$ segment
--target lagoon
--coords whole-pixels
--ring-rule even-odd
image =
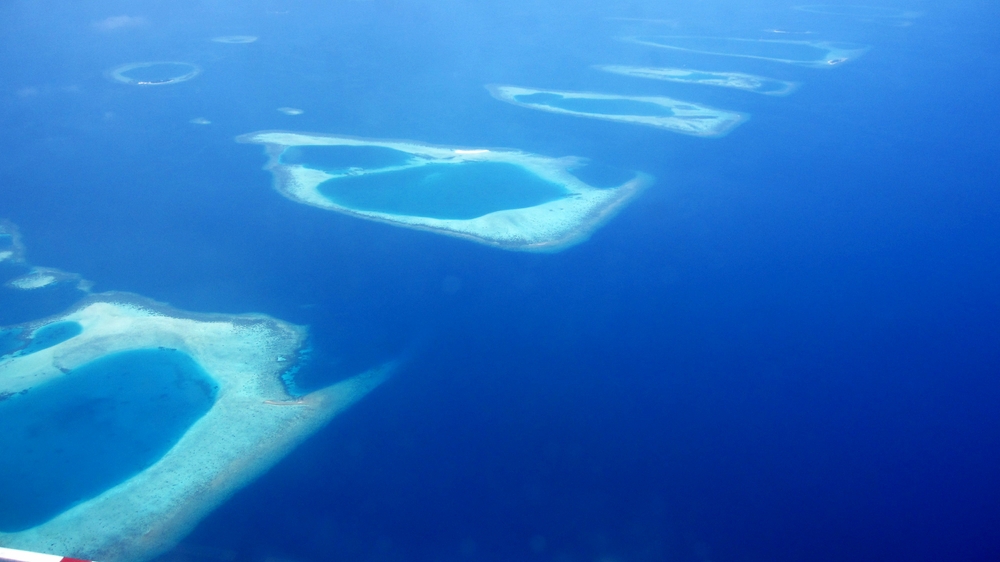
[[[208,411],[214,401],[217,385],[189,355],[168,348],[121,351],[89,362],[35,388],[0,401],[0,419],[6,420],[0,439],[0,531],[19,531],[43,523],[71,506],[96,495],[150,466],[177,442],[191,424]]]

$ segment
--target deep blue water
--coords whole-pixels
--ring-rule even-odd
[[[7,2],[0,9],[2,151],[0,215],[19,225],[32,263],[79,273],[99,290],[131,291],[193,312],[260,312],[310,327],[313,357],[298,383],[314,388],[402,354],[410,358],[401,372],[204,520],[181,546],[179,559],[202,560],[193,552],[232,551],[238,560],[308,560],[771,561],[994,560],[1000,557],[1000,488],[995,477],[1000,461],[1000,296],[1000,207],[995,94],[998,9],[988,2],[877,4],[925,12],[912,20],[827,15],[791,10],[789,2],[644,2],[402,1],[338,2],[216,0],[211,2]],[[344,216],[293,203],[273,191],[260,146],[234,143],[234,136],[264,129],[286,129],[463,146],[510,147],[549,156],[582,156],[602,165],[651,174],[657,181],[587,242],[557,254],[522,254]],[[752,115],[724,139],[700,139],[654,129],[530,110],[490,98],[484,84],[664,96]],[[820,69],[651,48],[614,39],[643,34],[838,41],[872,46],[864,56],[836,68]],[[788,97],[624,77],[590,68],[596,64],[663,66],[744,73],[803,83]],[[186,83],[144,88],[111,82],[102,73],[121,64],[149,60],[191,61],[204,71]],[[0,318],[7,325],[58,313],[80,296],[69,286],[28,293],[1,289]],[[91,23],[122,14],[145,18],[135,25],[101,31]],[[236,33],[260,36],[254,44],[219,44],[208,39]],[[303,115],[282,115],[277,107],[301,107]]]

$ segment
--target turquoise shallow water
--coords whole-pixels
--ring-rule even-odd
[[[431,164],[388,173],[378,173],[338,178],[322,184],[319,189],[322,194],[335,203],[351,209],[445,219],[470,219],[500,210],[530,207],[561,198],[567,193],[562,186],[545,180],[523,168],[514,164],[493,162],[474,162],[462,164]]]
[[[632,115],[666,117],[673,116],[674,112],[670,108],[654,103],[625,99],[566,98],[558,94],[548,93],[537,93],[513,96],[516,102],[541,105],[573,111],[604,115]]]
[[[375,146],[296,146],[287,148],[281,155],[280,160],[283,164],[298,164],[305,165],[311,168],[332,172],[340,172],[353,168],[365,168],[369,169],[403,165],[413,158],[410,154],[388,148]]]
[[[217,388],[215,382],[190,356],[176,350],[163,348],[128,351],[112,354],[87,363],[54,380],[26,392],[0,399],[0,419],[5,420],[0,440],[0,531],[13,531],[32,527],[126,479],[153,464],[181,437],[189,426],[211,408]]]

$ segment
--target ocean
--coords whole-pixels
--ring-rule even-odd
[[[0,263],[1,283],[40,266],[70,275],[40,289],[0,288],[0,325],[16,326],[61,314],[90,293],[129,292],[193,314],[262,314],[309,330],[289,392],[303,395],[387,362],[399,362],[395,374],[208,513],[158,561],[599,562],[987,561],[1000,559],[1000,151],[996,135],[1000,7],[991,2],[883,2],[867,7],[736,0],[634,1],[312,0],[70,2],[9,0],[0,7],[0,218],[17,227],[25,259]],[[649,175],[653,181],[579,242],[551,252],[519,251],[304,204],[278,192],[263,146],[233,140],[255,131],[286,131],[585,159],[595,166]],[[486,88],[495,85],[673,100],[740,115],[740,122],[713,136],[505,103]],[[606,73],[598,64],[745,74],[796,85],[787,95]],[[38,519],[20,497],[0,502],[0,522]],[[156,448],[121,459],[95,445],[121,480]],[[487,169],[458,177],[499,190],[504,176]],[[348,177],[343,201],[367,200],[365,180]],[[431,217],[435,199],[386,204]],[[467,200],[439,216],[468,218],[501,201],[466,208]],[[848,60],[823,59],[819,42],[851,54]],[[497,194],[533,205],[560,195],[524,195]],[[35,454],[0,463],[32,472]],[[67,478],[49,466],[35,474],[58,483]],[[142,61],[182,63],[156,67],[115,70]],[[120,412],[140,421],[142,407],[132,404]],[[100,442],[104,424],[94,420],[89,438]],[[635,100],[599,112],[629,111]]]

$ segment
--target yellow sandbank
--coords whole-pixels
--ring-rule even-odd
[[[611,65],[599,65],[594,68],[608,72],[634,77],[676,82],[723,87],[743,90],[766,95],[781,96],[789,94],[798,87],[797,83],[735,72],[723,72],[664,67],[646,67]]]
[[[191,356],[219,385],[215,403],[162,458],[141,472],[95,497],[86,499],[36,527],[13,533],[0,533],[1,546],[113,562],[139,562],[154,557],[176,544],[205,516],[237,490],[262,474],[305,438],[386,379],[393,367],[389,364],[302,397],[290,397],[281,379],[305,338],[305,329],[262,315],[209,315],[184,313],[124,292],[90,296],[73,310],[34,327],[70,320],[83,326],[80,334],[56,345],[29,354],[0,356],[0,396],[32,389],[90,361],[119,352],[168,346]]]
[[[430,145],[411,141],[364,139],[344,136],[278,131],[262,131],[236,137],[238,142],[264,144],[270,159],[264,168],[273,174],[275,189],[289,199],[319,208],[404,227],[429,231],[470,240],[498,248],[525,251],[557,251],[584,240],[651,182],[651,176],[636,173],[633,178],[616,187],[598,188],[586,184],[568,171],[584,162],[577,158],[552,158],[509,149],[460,148]],[[318,187],[325,182],[368,174],[383,174],[413,169],[428,165],[459,165],[490,162],[515,164],[540,178],[564,188],[566,195],[558,199],[530,207],[499,210],[469,219],[450,219],[355,209],[337,203],[322,194]],[[284,164],[280,158],[287,149],[301,146],[382,147],[410,155],[402,165],[377,168],[351,168],[339,174],[296,164]]]
[[[703,105],[660,96],[632,96],[586,92],[559,91],[500,85],[488,85],[487,88],[496,99],[522,107],[568,115],[651,126],[679,133],[703,137],[717,137],[725,135],[747,118],[744,114],[714,109]],[[626,103],[656,109],[660,115],[633,114],[624,109],[619,113],[604,112],[600,113],[562,107],[549,103],[532,102],[527,98],[541,95],[546,96],[564,104],[584,102],[600,103]]]

